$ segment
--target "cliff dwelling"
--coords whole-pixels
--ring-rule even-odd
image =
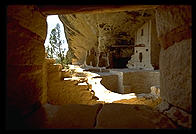
[[[187,5],[124,5],[114,6],[110,5],[66,6],[11,5],[7,7],[7,68],[6,113],[6,129],[13,129],[63,128],[148,128],[154,129],[169,128],[192,128],[192,22],[192,7]],[[46,48],[44,44],[46,37],[48,26],[46,20],[48,15],[57,15],[64,27],[64,32],[69,49],[62,59],[66,59],[66,64],[58,61],[48,53],[51,49]],[[56,55],[62,57],[62,53]],[[57,34],[54,30],[53,35]]]

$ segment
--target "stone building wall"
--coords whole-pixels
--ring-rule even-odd
[[[151,20],[147,22],[144,25],[136,31],[136,40],[135,44],[136,48],[135,46],[136,62],[135,60],[136,64],[136,69],[137,67],[142,68],[153,69],[151,63],[151,46],[150,48],[151,44]],[[144,47],[140,47],[140,45],[144,45]],[[142,58],[141,56],[139,55],[142,55]],[[141,59],[139,58],[141,57]]]
[[[127,65],[128,68],[139,69],[151,70],[158,69],[159,65],[159,57],[160,49],[159,42],[157,38],[156,27],[155,18],[152,18],[152,19],[148,21],[136,31],[135,38],[135,44],[134,51],[134,55],[132,55]]]
[[[159,38],[161,46],[160,59],[160,80],[161,96],[164,101],[163,105],[160,105],[160,110],[168,116],[179,125],[185,127],[191,127],[192,122],[191,118],[192,114],[191,115],[192,109],[192,51],[192,32],[191,34],[192,28],[192,17],[191,6],[183,6],[162,6],[157,9],[155,15],[156,17],[158,38]],[[164,104],[167,103],[168,105]]]
[[[148,93],[150,92],[150,88],[153,86],[158,86],[159,88],[160,84],[160,72],[158,71],[142,71],[138,70],[140,71],[124,72],[123,75],[123,81],[124,89],[124,93],[132,93],[130,92],[139,93]]]
[[[161,48],[160,43],[158,39],[156,27],[156,21],[155,16],[151,21],[151,56],[150,54],[151,59],[151,63],[154,69],[155,70],[159,69],[159,62],[160,48]]]
[[[157,70],[138,70],[122,69],[124,70],[116,69],[112,69],[114,70],[110,70],[110,72],[118,76],[118,88],[117,92],[120,93],[140,93],[148,93],[152,90],[149,89],[153,86],[161,87],[160,86],[160,72]]]
[[[44,77],[44,67],[43,65],[45,56],[44,47],[44,43],[46,35],[46,16],[42,15],[37,7],[38,6],[32,6],[12,5],[7,7],[7,67],[7,104],[8,110],[13,109],[8,115],[10,118],[13,113],[20,115],[18,116],[23,116],[28,114],[33,111],[37,107],[39,107],[40,103],[46,103],[46,95],[45,91],[47,90],[46,82],[46,77]]]

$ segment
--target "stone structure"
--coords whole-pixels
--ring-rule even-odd
[[[192,10],[191,6],[185,5],[176,5],[168,6],[150,5],[105,6],[84,6],[80,7],[66,6],[57,7],[53,6],[19,5],[11,5],[7,7],[7,77],[6,104],[6,127],[9,128],[70,128],[137,128],[175,128],[177,127],[192,128],[192,57],[191,53],[192,49]],[[48,97],[47,71],[45,62],[44,43],[46,35],[46,16],[52,14],[85,13],[102,13],[111,11],[116,12],[129,10],[134,11],[134,10],[149,9],[155,8],[156,26],[157,35],[161,46],[159,66],[160,70],[160,95],[163,100],[157,109],[161,112],[139,105],[133,106],[122,104],[98,104],[104,107],[98,107],[98,105],[90,106],[81,106],[77,105],[67,106],[54,106],[56,105],[47,106]],[[84,43],[77,43],[77,45],[72,45],[72,49],[75,50],[76,57],[84,57],[86,50],[90,50],[96,44],[98,37],[93,37],[93,41],[89,40],[92,45],[89,49],[82,49]],[[105,31],[113,31],[106,24]],[[88,34],[83,34],[82,38],[88,37]],[[81,113],[80,119],[76,114]],[[121,26],[123,24],[129,30],[122,20]],[[84,62],[81,58],[78,62]],[[113,20],[110,23],[118,22]],[[72,33],[79,31],[69,31]],[[77,51],[79,47],[82,51]]]
[[[191,118],[188,117],[192,115],[192,56],[192,41],[191,43],[192,37],[192,15],[190,6],[162,6],[156,10],[157,31],[161,46],[160,59],[160,83],[161,93],[160,91],[161,96],[166,102],[175,107],[176,111],[171,110],[171,106],[163,111],[173,112],[171,114],[176,117],[171,119],[175,122],[180,125],[176,120],[180,120],[186,116],[186,120],[183,120],[183,127],[191,127]],[[187,113],[185,114],[177,114],[183,112],[178,112],[178,110]]]
[[[77,57],[79,64],[85,64],[94,66],[116,68],[120,67],[121,68],[125,68],[128,61],[133,53],[134,38],[135,34],[135,30],[139,28],[143,23],[144,21],[154,17],[154,10],[150,10],[142,11],[143,10],[137,11],[133,11],[115,12],[95,14],[82,14],[58,15],[63,24],[65,29],[65,33],[67,37],[70,48],[74,51],[74,55]],[[89,63],[92,62],[92,64]]]
[[[157,38],[156,30],[154,30],[156,27],[155,20],[153,19],[148,21],[145,24],[137,30],[135,36],[135,40],[134,55],[131,56],[131,60],[128,61],[127,67],[131,69],[138,69],[153,70],[158,68],[159,66],[159,59],[160,47]]]
[[[159,71],[145,70],[139,70],[121,69],[111,69],[110,72],[117,75],[118,77],[118,88],[117,92],[120,93],[149,93],[152,86],[159,86],[160,84],[160,73]]]

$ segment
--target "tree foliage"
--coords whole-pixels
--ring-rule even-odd
[[[60,36],[60,32],[61,32],[59,23],[57,23],[55,28],[53,28],[50,34],[50,38],[49,40],[50,46],[48,46],[47,45],[46,50],[48,57],[49,58],[54,58],[56,59],[56,63],[58,63],[62,65],[63,67],[63,69],[66,63],[65,50],[67,49],[63,48],[62,43],[64,43],[64,40],[61,40]]]

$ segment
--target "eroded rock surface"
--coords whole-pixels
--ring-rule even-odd
[[[73,51],[74,55],[75,55],[79,62],[83,64],[85,60],[85,57],[88,58],[88,54],[93,48],[96,54],[93,55],[95,62],[93,66],[98,64],[98,60],[102,58],[101,52],[108,53],[112,57],[118,59],[119,57],[124,58],[128,61],[130,57],[133,53],[133,48],[128,46],[134,46],[134,40],[135,30],[140,26],[147,20],[154,17],[154,10],[144,10],[146,11],[139,10],[141,11],[136,11],[114,12],[110,13],[90,14],[79,14],[63,15],[59,15],[60,20],[62,21],[64,25],[65,31],[71,51]],[[112,60],[110,60],[110,67],[115,66]],[[103,64],[98,66],[103,66],[105,63],[100,63]],[[117,47],[118,51],[114,48]],[[123,48],[119,48],[120,45]]]
[[[99,114],[97,118],[96,128],[175,128],[176,126],[165,116],[156,111],[155,111],[148,107],[143,105],[137,105],[117,104],[104,104],[104,105]]]
[[[138,105],[116,104],[105,104],[87,105],[75,104],[57,105],[45,104],[38,110],[29,117],[23,121],[27,124],[26,128],[176,128],[176,126],[165,116],[149,107],[142,105]]]
[[[45,104],[38,110],[25,120],[26,123],[28,128],[94,128],[94,124],[96,119],[96,116],[101,106],[101,104],[93,105],[72,104],[61,105],[57,105]]]

